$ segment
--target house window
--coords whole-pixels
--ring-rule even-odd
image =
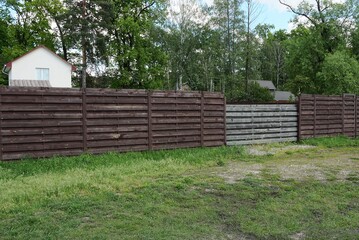
[[[47,68],[36,68],[36,80],[49,80],[49,69]]]

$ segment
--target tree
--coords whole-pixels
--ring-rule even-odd
[[[315,0],[313,5],[307,1],[303,1],[299,4],[298,8],[295,8],[281,0],[279,2],[290,9],[297,16],[296,20],[298,21],[300,17],[306,19],[309,26],[312,26],[314,31],[318,33],[318,41],[320,38],[324,50],[329,53],[333,53],[336,49],[344,43],[343,34],[342,30],[345,25],[351,24],[352,18],[350,15],[351,9],[345,6],[350,5],[353,1],[350,0],[343,4],[335,3],[330,0]]]
[[[9,60],[6,55],[7,55],[5,49],[9,49],[9,48],[11,44],[11,40],[8,31],[10,19],[9,13],[2,8],[0,8],[0,62],[0,66],[4,65],[2,64],[1,63],[5,63]],[[7,77],[2,74],[0,74],[0,85],[5,85],[7,82]]]
[[[337,94],[350,93],[359,94],[359,63],[356,59],[352,58],[348,52],[342,51],[338,51],[327,55],[325,60],[323,64],[322,71],[317,74],[317,77],[320,82],[321,87],[317,93],[324,94]]]
[[[285,71],[287,72],[289,81],[286,86],[291,92],[297,95],[303,93],[313,94],[318,92],[320,82],[316,81],[316,74],[321,71],[321,67],[326,55],[326,53],[321,44],[317,39],[318,35],[312,29],[301,26],[291,32],[289,39],[286,43],[287,52],[288,52],[285,63]]]
[[[252,31],[252,26],[255,21],[256,21],[260,14],[260,10],[259,5],[256,1],[250,0],[245,0],[246,6],[246,34],[245,55],[245,89],[248,90],[248,86],[250,78],[255,79],[256,71],[255,69],[254,56],[256,52],[255,49],[256,44],[255,43],[255,37]]]
[[[117,73],[114,73],[114,80],[111,84],[112,87],[118,88],[122,87],[129,88],[161,88],[165,79],[165,69],[166,59],[160,46],[153,40],[156,39],[153,32],[157,32],[157,23],[161,22],[164,15],[165,5],[165,0],[153,1],[143,0],[131,1],[113,0],[112,12],[115,14],[112,19],[113,27],[110,31],[112,44],[111,45],[111,55],[114,56],[115,66]]]
[[[58,28],[66,29],[67,36],[63,36],[62,44],[69,44],[66,51],[72,48],[76,50],[73,57],[76,58],[81,59],[82,64],[81,73],[81,84],[75,81],[75,85],[79,85],[86,88],[86,77],[89,73],[87,71],[88,67],[92,65],[95,69],[98,65],[106,65],[108,61],[107,42],[109,42],[110,38],[108,31],[111,27],[112,13],[113,15],[111,2],[107,2],[100,0],[64,0],[65,11],[57,16],[58,22],[63,24],[63,26]],[[81,57],[79,56],[78,52],[81,52]],[[64,33],[64,32],[65,31],[58,31]]]
[[[359,8],[358,4],[356,8],[355,21],[355,25],[352,30],[351,33],[351,42],[352,49],[351,49],[354,56],[359,60]]]
[[[286,42],[287,46],[286,70],[288,74],[289,81],[286,86],[294,93],[298,94],[303,93],[320,93],[323,88],[323,82],[318,80],[317,74],[322,71],[323,66],[328,56],[342,49],[346,49],[349,44],[348,39],[348,34],[353,23],[354,13],[352,8],[357,0],[348,0],[344,3],[335,3],[329,0],[315,0],[313,5],[307,1],[302,1],[296,9],[282,0],[279,1],[297,15],[296,20],[298,27],[292,31],[289,38]],[[337,86],[331,86],[334,88]]]
[[[170,56],[169,62],[170,66],[170,71],[169,75],[175,85],[175,90],[181,90],[183,85],[186,84],[194,88],[192,76],[198,71],[190,72],[191,65],[197,66],[196,61],[197,49],[200,49],[200,40],[201,28],[202,26],[199,20],[201,17],[202,10],[199,5],[198,6],[194,0],[187,0],[185,1],[178,1],[174,2],[174,8],[170,9],[169,13],[170,15],[166,26],[169,31],[165,42],[168,55]]]
[[[8,51],[9,56],[7,57],[13,58],[18,56],[33,48],[38,45],[45,45],[51,49],[54,49],[54,38],[50,30],[51,28],[50,23],[43,12],[38,11],[37,2],[35,1],[9,0],[1,0],[1,4],[2,12],[7,12],[8,14],[6,18],[8,23],[8,29],[7,29],[9,38],[13,41],[11,45],[11,51]]]
[[[221,91],[225,93],[228,98],[232,98],[236,93],[235,89],[239,86],[241,86],[241,81],[244,77],[240,75],[244,67],[243,60],[244,47],[243,49],[243,33],[245,32],[244,19],[244,14],[241,8],[243,3],[243,0],[229,0],[223,1],[215,0],[211,15],[211,25],[215,31],[219,32],[220,40],[218,46],[219,54],[217,57],[218,67],[223,73],[220,79],[221,81]]]
[[[285,42],[288,38],[288,34],[283,30],[279,30],[273,33],[271,32],[274,28],[274,26],[265,24],[263,25],[259,24],[255,29],[256,33],[259,38],[259,43],[260,47],[259,52],[260,70],[261,78],[272,81],[276,85],[277,89],[282,88],[286,80],[286,75],[284,70],[286,54],[286,46]]]
[[[257,82],[251,81],[248,84],[248,91],[247,89],[246,91],[244,86],[240,86],[236,88],[236,94],[232,98],[228,98],[226,102],[233,103],[240,103],[242,102],[257,103],[274,102],[274,97],[272,93],[271,93],[269,89],[261,87]],[[245,83],[241,84],[244,85]]]
[[[1,66],[7,62],[21,55],[39,45],[44,45],[54,50],[55,39],[50,30],[51,28],[51,24],[48,20],[43,12],[38,9],[38,1],[8,0],[0,0],[0,62]],[[0,78],[1,84],[7,84],[7,76],[3,74]]]

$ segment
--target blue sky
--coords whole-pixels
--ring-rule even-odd
[[[257,3],[259,7],[260,11],[260,15],[257,20],[256,24],[264,24],[264,23],[268,24],[272,24],[275,26],[276,30],[283,29],[290,30],[292,25],[291,26],[290,21],[293,17],[293,14],[286,9],[286,7],[280,4],[278,0],[256,0]],[[285,2],[294,6],[297,6],[300,1],[296,0],[286,0]],[[205,2],[210,5],[213,3],[213,0],[203,0],[201,1]]]
[[[260,5],[259,6],[262,10],[260,16],[259,16],[256,24],[273,24],[276,30],[283,29],[290,31],[294,28],[293,24],[289,22],[294,18],[294,14],[289,11],[285,6],[279,3],[279,0],[252,0]],[[298,7],[296,6],[304,0],[284,0],[282,1],[294,7]],[[213,3],[213,0],[200,0],[210,5]],[[313,4],[316,1],[312,0],[307,0],[305,1]],[[333,0],[333,2],[344,2],[344,0]]]
[[[289,30],[291,29],[292,24],[290,24],[290,20],[292,20],[294,16],[293,14],[286,10],[275,7],[272,7],[266,4],[260,3],[261,9],[261,13],[259,17],[258,18],[257,23],[265,24],[271,24],[275,26],[276,30],[282,29]]]

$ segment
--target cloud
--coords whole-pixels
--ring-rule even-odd
[[[262,3],[260,4],[266,5],[270,8],[273,8],[282,12],[288,11],[287,7],[281,4],[280,4],[279,0],[257,0],[257,2]],[[296,7],[301,2],[297,0],[284,0],[282,1],[292,6]]]
[[[288,8],[280,3],[279,0],[257,0],[257,2],[267,6],[271,8],[275,8],[277,10],[282,11],[280,12],[288,11]],[[283,0],[281,1],[291,6],[296,7],[303,1],[293,0]],[[333,2],[338,3],[342,3],[346,0],[333,0]],[[313,0],[307,0],[307,2],[314,3],[316,2]]]
[[[202,0],[203,3],[205,3],[210,6],[211,5],[213,5],[213,0]]]

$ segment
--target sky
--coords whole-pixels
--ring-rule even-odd
[[[294,18],[294,14],[288,10],[285,6],[281,5],[278,0],[259,0],[258,2],[261,6],[261,13],[258,19],[258,23],[263,24],[265,23],[274,25],[276,30],[283,29],[287,30],[291,30],[293,28],[293,24],[289,22]],[[288,2],[299,2],[297,1],[285,1]]]
[[[255,25],[260,24],[270,24],[274,25],[276,30],[282,29],[290,31],[294,28],[293,24],[290,21],[294,18],[294,14],[289,11],[284,5],[280,4],[278,0],[255,0],[259,5],[260,10],[261,8],[261,13]],[[299,0],[283,0],[283,2],[295,7],[302,1]],[[213,0],[201,0],[209,5],[213,4]],[[345,0],[334,0],[334,2],[342,2]],[[312,0],[308,0],[309,2],[313,2]]]
[[[259,3],[260,14],[255,25],[258,24],[270,24],[274,25],[276,30],[282,29],[289,30],[294,26],[290,24],[290,20],[295,16],[290,12],[288,11],[286,7],[280,4],[278,0],[257,0],[258,5]],[[294,6],[297,6],[300,1],[296,0],[287,0],[283,2],[285,2]],[[204,0],[202,1],[210,5],[213,3],[213,0]]]

